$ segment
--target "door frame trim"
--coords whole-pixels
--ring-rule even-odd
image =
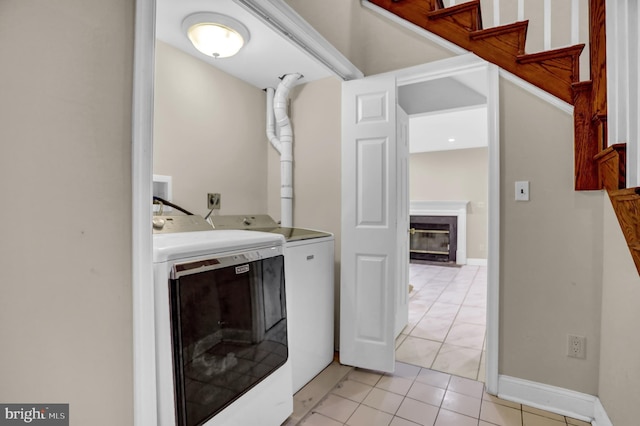
[[[488,96],[487,100],[489,144],[488,157],[489,161],[488,224],[488,251],[487,274],[487,324],[486,351],[486,389],[491,394],[497,394],[499,390],[499,326],[500,254],[500,134],[499,77],[499,68],[493,64],[488,64],[487,72]]]
[[[135,426],[153,425],[157,424],[156,382],[154,313],[153,304],[154,297],[153,286],[152,231],[150,221],[152,214],[153,131],[155,46],[155,34],[156,0],[136,0],[135,7],[134,53],[132,115],[131,177],[132,193],[132,317],[133,339],[133,417]]]
[[[133,84],[132,147],[132,235],[133,350],[134,425],[155,424],[156,395],[149,392],[149,384],[155,381],[155,354],[149,351],[154,347],[154,331],[149,329],[153,316],[152,298],[153,292],[152,233],[149,222],[152,212],[150,201],[152,190],[154,66],[155,50],[155,0],[136,0],[136,15]],[[488,283],[487,304],[487,327],[486,382],[488,392],[494,394],[498,392],[499,306],[500,177],[498,70],[494,65],[489,64],[472,54],[467,54],[445,60],[446,66],[442,69],[443,61],[439,61],[437,66],[422,65],[391,72],[395,76],[397,86],[481,68],[486,66],[488,71],[489,163]]]
[[[500,75],[499,67],[484,60],[473,54],[469,53],[438,61],[382,74],[390,74],[396,76],[396,86],[402,86],[434,79],[447,77],[475,70],[486,69],[487,79],[488,157],[488,249],[487,272],[487,321],[486,328],[487,332],[486,341],[486,376],[485,381],[487,392],[494,395],[498,393],[499,353],[499,323],[500,219],[500,182],[499,79]]]

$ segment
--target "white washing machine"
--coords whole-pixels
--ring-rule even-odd
[[[286,306],[283,236],[240,230],[216,231],[202,231],[154,234],[154,277],[156,348],[156,388],[159,425],[250,426],[254,425],[277,426],[285,422],[293,410],[291,364],[287,342],[288,313]]]
[[[334,353],[334,238],[332,234],[320,231],[301,228],[292,228],[280,227],[269,215],[226,215],[209,217],[215,229],[247,229],[281,235],[287,240],[284,245],[285,259],[285,272],[287,283],[287,304],[289,320],[288,326],[289,338],[289,350],[292,367],[292,378],[293,392],[296,392],[306,384],[332,362]]]
[[[287,298],[289,309],[289,343],[292,365],[293,391],[297,392],[333,361],[334,353],[334,238],[333,235],[285,242],[285,268],[288,285],[287,290]]]

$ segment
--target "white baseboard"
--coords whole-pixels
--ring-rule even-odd
[[[508,376],[500,375],[498,381],[498,396],[503,399],[527,405],[536,408],[581,420],[591,422],[595,421],[598,426],[612,426],[611,422],[607,423],[603,419],[609,420],[598,398],[592,395],[544,384]]]
[[[468,265],[477,266],[487,266],[487,259],[475,258],[467,258],[466,264]]]
[[[594,409],[594,419],[592,423],[593,426],[613,426],[613,424],[609,418],[599,398],[598,397]]]

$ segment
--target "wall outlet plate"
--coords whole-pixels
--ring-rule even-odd
[[[586,337],[582,336],[572,335],[568,335],[568,341],[567,356],[580,359],[586,359]]]
[[[215,209],[217,210],[221,208],[221,194],[219,193],[208,193],[207,196],[207,207],[210,209]]]

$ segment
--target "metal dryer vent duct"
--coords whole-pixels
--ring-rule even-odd
[[[293,153],[292,149],[293,139],[293,134],[291,124],[287,112],[287,100],[290,91],[302,74],[295,73],[284,75],[274,94],[274,88],[266,88],[267,96],[266,118],[267,126],[267,136],[270,142],[280,155],[281,171],[281,227],[292,227],[293,223],[292,219],[293,215]],[[275,126],[277,125],[279,137],[276,135]]]

